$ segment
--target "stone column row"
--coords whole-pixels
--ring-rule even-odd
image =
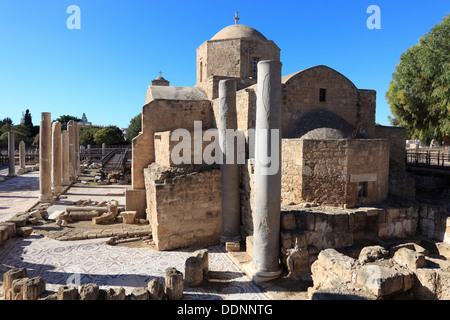
[[[51,202],[52,198],[52,191],[56,193],[61,192],[64,186],[69,186],[71,181],[75,181],[80,172],[79,148],[78,133],[78,124],[72,120],[67,124],[67,130],[61,131],[61,123],[57,122],[51,123],[51,114],[44,111],[41,115],[39,148],[40,186],[40,202]]]

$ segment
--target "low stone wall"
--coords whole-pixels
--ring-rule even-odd
[[[281,215],[281,258],[283,263],[288,269],[290,273],[300,275],[305,273],[304,269],[310,267],[317,257],[318,253],[322,250],[330,248],[337,249],[353,246],[360,246],[365,244],[394,239],[403,239],[416,236],[450,243],[450,216],[445,207],[431,206],[411,202],[406,206],[385,203],[376,207],[362,207],[355,209],[336,209],[320,207],[314,207],[304,208],[292,206],[283,208]],[[299,256],[298,252],[303,250],[304,256],[308,257],[308,264],[299,265],[297,269],[295,264],[289,263],[289,256],[294,255]]]
[[[158,250],[166,250],[197,245],[211,245],[218,242],[221,234],[222,224],[221,201],[221,176],[217,166],[208,166],[164,167],[154,163],[144,170],[147,204],[147,219],[151,223],[153,239]]]
[[[450,280],[450,265],[447,260],[442,260],[431,257],[426,249],[414,243],[409,243],[387,248],[377,245],[363,248],[356,259],[341,253],[332,248],[321,251],[317,259],[312,266],[313,287],[308,288],[308,292],[312,300],[326,300],[330,299],[349,300],[372,300],[395,299],[434,300],[448,300],[450,296],[449,284]]]
[[[33,228],[29,226],[29,220],[32,218],[29,213],[23,212],[19,212],[13,217],[6,221],[0,222],[0,251],[13,237],[24,237],[29,236],[33,232]]]

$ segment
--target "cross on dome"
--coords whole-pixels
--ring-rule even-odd
[[[238,11],[235,12],[235,17],[233,19],[235,20],[235,24],[237,25],[239,20],[241,19],[238,17]]]

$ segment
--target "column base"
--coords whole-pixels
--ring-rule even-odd
[[[71,182],[70,184],[70,181],[62,181],[62,186],[65,187],[70,186]]]
[[[243,265],[243,269],[246,274],[253,282],[258,283],[267,282],[276,279],[280,276],[283,271],[283,270],[280,265],[280,269],[276,271],[272,272],[267,272],[261,271],[259,270],[255,267],[253,262],[251,262],[248,264]]]
[[[221,236],[220,239],[221,244],[225,244],[227,242],[239,242],[241,241],[241,237],[239,236]]]
[[[62,193],[65,189],[65,187],[61,186],[53,187],[52,185],[52,194],[58,194]]]
[[[51,203],[52,201],[52,195],[40,195],[39,198],[39,202],[42,203]]]
[[[6,176],[9,177],[15,177],[18,175],[15,173],[10,173]]]

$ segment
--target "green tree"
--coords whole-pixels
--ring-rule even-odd
[[[31,114],[29,111],[29,109],[26,109],[24,116],[24,123],[23,123],[31,132],[31,130],[33,127],[32,119]]]
[[[4,118],[1,122],[0,120],[0,128],[7,124],[12,125],[13,123],[12,119],[8,117]]]
[[[95,143],[99,145],[103,143],[107,144],[108,145],[120,144],[124,143],[124,139],[122,131],[116,126],[108,126],[106,127],[101,129],[94,134],[94,139]]]
[[[67,128],[67,123],[71,120],[72,120],[76,122],[81,122],[81,119],[78,118],[73,116],[67,115],[63,115],[61,116],[54,121],[59,121],[61,124],[61,130],[66,130]]]
[[[136,137],[140,132],[142,128],[141,118],[141,114],[138,114],[138,115],[131,119],[129,124],[126,138],[129,143],[131,143],[134,137]]]
[[[80,145],[92,145],[96,144],[94,137],[95,133],[99,131],[100,129],[96,127],[93,127],[87,126],[85,127],[80,127],[79,130],[79,137]]]
[[[22,124],[18,125],[11,126],[10,124],[5,124],[0,130],[0,146],[7,146],[8,144],[8,132],[10,131],[14,133],[15,148],[19,146],[20,141],[24,141],[27,146],[31,145],[32,141],[32,139],[30,139],[30,132],[26,126]]]
[[[429,32],[419,39],[419,43],[410,48],[401,55],[399,63],[396,67],[386,97],[394,118],[390,119],[392,124],[406,127],[408,134],[408,138],[418,138],[424,140],[435,138],[448,146],[450,142],[450,14],[443,18],[442,23],[434,26]]]

